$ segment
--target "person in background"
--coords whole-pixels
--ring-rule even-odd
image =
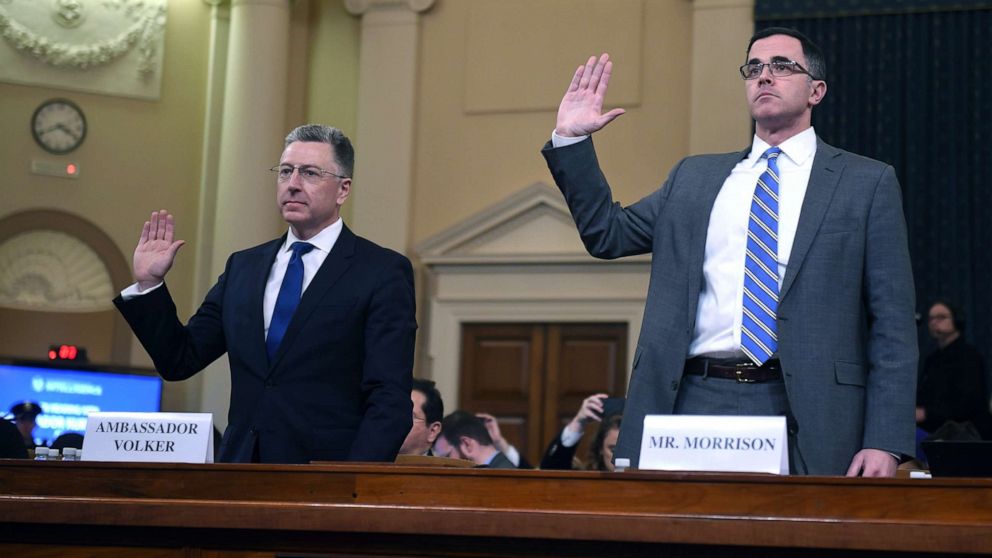
[[[533,469],[532,464],[511,444],[503,437],[497,420],[494,416],[486,413],[476,413],[476,416],[482,419],[489,434],[493,441],[495,447],[509,459],[517,468],[524,469]]]
[[[495,447],[482,419],[465,411],[457,410],[445,417],[442,423],[441,433],[434,445],[434,454],[438,456],[466,460],[473,462],[479,467],[515,469],[515,465],[509,460]]]
[[[38,403],[31,401],[23,401],[12,406],[10,410],[15,425],[21,436],[24,447],[28,449],[34,449],[37,445],[33,435],[36,425],[36,420],[38,415],[44,413],[41,407]]]
[[[564,470],[575,469],[606,471],[614,471],[613,457],[621,422],[621,414],[613,414],[604,417],[603,401],[609,396],[603,392],[585,398],[575,416],[549,445],[540,463],[540,469]],[[584,463],[576,460],[575,453],[587,425],[593,422],[600,422],[595,438],[590,446],[588,459]]]
[[[432,447],[441,432],[444,413],[442,397],[434,382],[429,380],[414,378],[412,383],[411,398],[413,405],[413,425],[402,445],[399,452],[400,455],[412,455],[433,456]]]
[[[965,317],[957,305],[945,298],[934,302],[929,309],[927,321],[930,334],[937,343],[937,349],[926,357],[918,385],[917,394],[916,420],[919,427],[931,435],[948,421],[961,422],[970,422],[984,439],[992,439],[992,416],[990,412],[984,363],[979,351],[964,339]]]
[[[24,444],[22,435],[17,428],[11,421],[4,419],[0,419],[0,458],[15,459],[28,459],[28,451]]]

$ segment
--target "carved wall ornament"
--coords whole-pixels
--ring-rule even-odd
[[[78,0],[56,0],[55,10],[53,14],[53,19],[60,25],[66,28],[73,28],[79,26],[85,18],[84,7],[83,3]]]
[[[0,0],[0,80],[148,98],[158,98],[168,0]]]
[[[106,266],[97,253],[84,242],[66,233],[52,230],[34,230],[10,237],[0,245],[0,307],[37,311],[68,312],[89,312],[109,310],[112,306],[111,300],[115,294],[110,274]]]

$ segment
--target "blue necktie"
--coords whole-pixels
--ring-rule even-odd
[[[291,246],[293,253],[290,259],[275,305],[266,340],[266,346],[270,363],[275,355],[301,298],[304,272],[304,265],[301,257],[315,247],[311,244],[304,242],[294,242]]]
[[[772,147],[761,156],[768,159],[767,169],[759,178],[754,191],[749,217],[746,250],[741,344],[742,351],[759,367],[777,351],[777,330],[776,317],[779,293],[778,246],[779,174],[776,159],[782,151],[777,147]]]

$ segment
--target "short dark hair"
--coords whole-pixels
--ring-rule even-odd
[[[417,378],[413,378],[412,383],[412,389],[418,391],[424,395],[425,399],[422,408],[427,425],[442,421],[444,414],[442,397],[434,381]]]
[[[320,124],[306,124],[296,128],[287,135],[284,141],[284,148],[295,142],[316,142],[328,144],[332,146],[336,164],[340,167],[340,171],[347,177],[352,177],[354,168],[354,149],[349,139],[340,129]]]
[[[945,297],[939,297],[932,302],[928,308],[928,315],[930,309],[939,304],[945,306],[950,312],[952,321],[956,330],[961,333],[963,333],[966,325],[966,320],[964,312],[959,305]]]
[[[457,410],[443,418],[442,424],[442,429],[441,434],[451,446],[459,446],[461,437],[467,437],[476,441],[484,446],[493,446],[493,442],[486,428],[483,420],[471,413],[461,410]]]
[[[796,29],[784,27],[768,27],[755,32],[751,38],[745,53],[745,64],[748,60],[748,56],[751,48],[756,41],[775,35],[785,35],[797,39],[801,44],[806,61],[806,65],[812,79],[825,81],[827,74],[826,62],[821,48],[808,37]]]

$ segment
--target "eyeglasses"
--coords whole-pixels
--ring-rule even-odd
[[[789,60],[782,60],[765,63],[756,62],[743,64],[739,69],[743,79],[748,80],[756,79],[760,77],[766,65],[773,77],[786,77],[797,73],[809,75],[813,79],[818,79],[797,62]]]
[[[268,170],[276,174],[279,182],[284,182],[289,180],[292,176],[294,172],[298,171],[302,179],[306,182],[312,184],[318,183],[322,180],[324,175],[329,175],[341,179],[345,179],[350,177],[341,175],[310,165],[293,165],[286,164],[282,165],[276,165]]]

